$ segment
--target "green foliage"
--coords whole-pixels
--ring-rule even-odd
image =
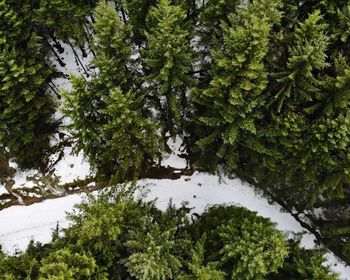
[[[25,253],[19,256],[6,256],[0,249],[0,280],[10,280],[31,279],[36,278],[38,274],[39,264],[38,260],[31,256]]]
[[[109,269],[117,271],[121,268],[117,264],[125,249],[124,243],[128,231],[136,227],[141,227],[143,224],[143,220],[149,210],[154,207],[152,203],[147,204],[140,201],[136,201],[132,199],[133,192],[125,190],[116,191],[115,188],[97,198],[89,196],[87,201],[77,206],[77,211],[69,214],[69,218],[74,224],[64,232],[69,243],[76,244],[77,247],[85,250],[91,252],[100,266]]]
[[[146,20],[149,12],[152,7],[156,4],[157,0],[130,0],[128,1],[124,1],[126,2],[124,6],[124,8],[125,6],[128,13],[128,17],[129,17],[128,21],[132,27],[133,31],[133,40],[136,44],[140,45],[144,42],[146,38],[145,34],[146,28]]]
[[[73,253],[67,248],[58,250],[50,254],[47,258],[43,259],[42,264],[40,268],[40,274],[38,279],[42,280],[47,279],[63,279],[67,280],[86,279],[95,279],[95,272],[97,268],[96,263],[94,259],[90,254],[80,253]]]
[[[268,219],[259,216],[244,208],[232,206],[215,206],[207,209],[196,222],[190,224],[187,217],[189,210],[185,204],[177,209],[171,202],[165,211],[157,210],[154,201],[148,202],[135,198],[137,188],[133,184],[107,188],[97,196],[89,195],[85,201],[77,206],[74,212],[68,215],[72,225],[63,231],[63,236],[56,233],[53,241],[45,245],[31,243],[26,252],[11,257],[4,255],[0,250],[0,279],[130,279],[169,279],[190,280],[257,279],[295,279],[288,276],[298,279],[339,279],[327,267],[322,265],[324,260],[323,251],[316,251],[301,249],[298,242],[290,242],[290,254],[282,266],[286,252],[283,236]],[[276,273],[270,273],[280,267]],[[281,278],[284,274],[288,278]]]
[[[219,260],[221,269],[234,279],[262,279],[271,272],[275,271],[282,266],[284,259],[287,255],[287,251],[283,234],[275,229],[270,220],[256,215],[257,214],[242,208],[231,206],[213,206],[206,211],[197,222],[192,225],[193,231],[193,236],[197,238],[205,233],[208,237],[205,246],[207,260],[215,261]]]
[[[128,247],[131,252],[130,256],[125,260],[125,264],[128,268],[129,273],[137,278],[142,280],[153,279],[157,280],[162,279],[174,279],[178,272],[181,266],[181,262],[174,254],[176,227],[163,231],[162,231],[157,223],[153,223],[148,227],[146,231],[139,232],[131,231],[130,234],[130,239],[126,243],[127,249]]]
[[[284,238],[282,234],[271,227],[267,227],[265,223],[254,223],[247,219],[237,222],[237,220],[229,219],[228,224],[221,226],[219,236],[225,245],[220,251],[222,258],[222,262],[227,263],[233,262],[234,263],[232,275],[232,279],[263,279],[268,273],[276,271],[283,263],[283,259],[287,254]]]
[[[50,140],[57,127],[57,123],[53,118],[56,105],[48,89],[48,84],[54,76],[54,71],[48,59],[49,52],[41,37],[36,33],[29,14],[25,12],[29,5],[23,3],[23,10],[18,8],[14,3],[7,3],[7,1],[1,1],[0,38],[0,133],[0,147],[7,150],[11,159],[15,160],[20,168],[44,168],[47,164],[47,157],[50,147]]]
[[[294,103],[300,104],[305,104],[305,101],[311,101],[316,98],[320,85],[320,83],[314,73],[318,70],[322,70],[328,66],[326,59],[327,56],[325,52],[328,45],[329,37],[325,34],[327,25],[319,22],[322,18],[319,11],[317,10],[308,17],[304,22],[299,24],[299,27],[295,30],[293,43],[289,49],[289,56],[286,70],[282,72],[274,74],[274,77],[280,85],[280,89],[274,96],[274,102],[278,103],[277,111],[281,112],[283,104],[286,99],[293,98]]]
[[[89,33],[87,22],[87,16],[92,14],[92,10],[97,2],[96,0],[67,0],[58,0],[54,1],[46,0],[37,1],[38,3],[33,12],[34,14],[34,22],[44,26],[46,35],[52,38],[67,41],[72,38],[79,44],[83,45],[86,40]]]
[[[191,249],[191,258],[187,263],[190,274],[186,275],[181,275],[175,279],[182,280],[190,280],[194,279],[203,280],[223,280],[226,274],[218,269],[218,262],[209,262],[206,266],[204,263],[204,247],[206,236],[204,235],[196,244],[194,248]]]
[[[130,27],[122,23],[115,9],[111,6],[101,1],[96,8],[94,13],[95,17],[95,22],[93,26],[95,31],[93,39],[94,44],[93,49],[96,54],[93,61],[94,65],[99,69],[98,78],[95,82],[98,90],[112,89],[119,86],[122,90],[127,90],[131,89],[131,77],[132,73],[128,70],[126,66],[129,62],[132,51],[132,47],[130,41]]]
[[[99,70],[90,81],[86,81],[81,77],[71,77],[73,91],[63,93],[65,100],[65,114],[72,119],[71,129],[80,143],[79,148],[83,150],[88,157],[91,164],[97,171],[99,175],[109,178],[115,175],[118,181],[137,176],[143,167],[153,162],[158,155],[160,147],[157,137],[157,127],[142,109],[143,97],[128,90],[133,89],[132,82],[132,71],[128,69],[127,65],[130,60],[131,50],[128,37],[129,28],[121,22],[117,13],[112,7],[101,2],[97,7],[95,12],[96,20],[95,25],[94,48],[96,55],[93,62]]]
[[[52,150],[50,144],[58,125],[53,116],[57,105],[49,88],[54,78],[59,76],[52,63],[63,51],[61,42],[68,43],[76,54],[89,46],[94,58],[86,73],[90,77],[71,77],[73,89],[64,93],[65,113],[71,120],[69,131],[99,175],[105,179],[125,180],[137,176],[160,158],[168,136],[184,135],[188,158],[193,167],[242,177],[259,188],[289,211],[312,227],[322,241],[344,260],[350,263],[349,202],[350,171],[349,166],[350,123],[349,117],[350,83],[349,0],[311,0],[190,1],[180,0],[118,0],[112,1],[72,0],[38,1],[0,0],[0,180],[14,176],[8,165],[9,160],[16,161],[20,168],[45,168]],[[196,233],[193,242],[197,244],[194,252],[186,231],[190,228],[183,217],[172,208],[161,214],[152,207],[152,219],[142,212],[136,221],[144,226],[154,219],[158,222],[160,237],[167,231],[170,240],[185,239],[172,253],[181,263],[181,268],[174,266],[171,271],[186,279],[206,277],[206,273],[220,279],[223,270],[231,277],[233,264],[241,252],[236,243],[247,249],[252,243],[260,248],[257,235],[265,241],[266,233],[255,218],[249,217],[241,231],[255,230],[256,234],[235,240],[237,225],[228,218],[225,224],[217,223],[223,234],[214,229],[205,242],[199,242],[205,229]],[[85,254],[81,247],[86,245],[100,270],[98,278],[106,274],[128,276],[128,269],[120,260],[129,258],[125,241],[129,225],[115,228],[104,236],[102,229],[94,232],[93,227],[100,228],[94,215],[90,227],[84,224],[85,233],[80,238],[77,231],[66,240],[75,244],[69,249],[72,254]],[[8,279],[36,278],[41,260],[58,248],[45,248],[40,256],[39,247],[16,258],[2,258],[1,262],[17,264],[6,271]],[[305,273],[295,277],[314,277],[328,275],[316,257],[313,263],[290,261],[292,268]],[[249,277],[260,277],[268,272],[262,255],[247,254],[254,271]],[[239,265],[242,279],[251,272],[245,262]],[[234,237],[226,240],[229,251],[217,242],[234,233]],[[103,218],[103,228],[115,223],[96,210]],[[229,254],[233,256],[216,266],[220,258]],[[111,244],[117,253],[103,249]],[[173,226],[162,227],[168,218]],[[173,237],[170,230],[180,224]],[[146,235],[143,231],[134,231],[140,236]],[[110,209],[107,202],[100,207]],[[136,254],[146,254],[144,248]],[[278,263],[272,263],[271,268],[275,269]],[[159,237],[149,241],[159,242]],[[67,265],[66,273],[71,274]]]
[[[337,274],[333,273],[330,268],[330,267],[323,264],[325,260],[324,251],[315,249],[316,250],[305,249],[300,246],[300,241],[289,240],[289,244],[288,248],[289,254],[284,263],[283,267],[280,268],[277,273],[273,273],[266,278],[268,280],[279,280],[287,279],[302,280],[306,279],[325,280],[332,280],[339,279]]]
[[[147,96],[151,101],[157,110],[159,122],[162,125],[163,135],[168,131],[173,137],[177,132],[181,134],[184,122],[186,119],[188,107],[186,93],[193,83],[193,79],[188,75],[191,69],[192,55],[192,50],[189,40],[189,31],[184,22],[187,15],[181,6],[170,4],[170,0],[160,0],[156,6],[150,10],[148,17],[149,30],[146,32],[147,44],[146,50],[142,54],[143,61],[146,69]]]
[[[193,108],[192,121],[188,128],[188,148],[193,166],[216,172],[224,171],[228,175],[238,175],[263,190],[266,194],[297,215],[308,214],[307,224],[321,233],[320,240],[326,243],[342,259],[349,261],[348,252],[349,237],[348,230],[349,217],[344,214],[348,209],[349,161],[349,78],[348,1],[281,1],[282,5],[278,2],[254,0],[240,5],[232,1],[211,1],[201,6],[197,31],[203,56],[200,67],[199,86],[192,93]],[[260,42],[255,52],[251,42]],[[320,218],[320,206],[326,219]],[[254,33],[259,34],[252,39]]]
[[[230,24],[222,23],[223,41],[224,45],[213,51],[213,77],[208,88],[198,89],[193,92],[193,100],[201,108],[194,115],[202,129],[197,129],[200,134],[196,143],[197,151],[201,153],[201,166],[210,157],[211,167],[223,162],[230,171],[236,169],[236,144],[242,138],[256,135],[256,124],[263,116],[262,112],[265,102],[262,94],[267,84],[267,71],[264,66],[264,61],[267,51],[270,33],[273,20],[278,21],[280,15],[277,10],[278,2],[266,6],[265,1],[254,1],[251,5],[238,9],[237,13],[231,14],[228,18]]]

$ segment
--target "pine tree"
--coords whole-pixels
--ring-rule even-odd
[[[182,129],[187,116],[188,106],[188,102],[187,93],[193,82],[189,75],[191,68],[192,50],[189,41],[189,33],[186,27],[183,23],[186,17],[185,11],[179,6],[170,4],[170,0],[160,0],[157,6],[151,9],[148,16],[149,30],[146,34],[147,40],[147,45],[146,49],[142,54],[142,58],[144,62],[146,74],[145,80],[146,84],[147,97],[155,107],[157,111],[159,121],[162,126],[162,133],[164,138],[167,131],[172,137],[177,133],[182,133]]]
[[[232,171],[236,166],[237,156],[236,147],[241,138],[249,135],[253,137],[256,133],[256,122],[261,119],[265,103],[263,93],[267,84],[267,71],[264,65],[264,60],[267,52],[271,27],[273,23],[279,19],[278,2],[269,5],[264,1],[254,1],[250,6],[239,9],[237,13],[229,16],[229,24],[222,23],[223,39],[223,48],[213,50],[213,77],[208,88],[193,91],[193,99],[198,108],[194,115],[199,117],[197,121],[201,127],[197,130],[200,138],[196,143],[197,147],[195,151],[200,153],[201,165],[209,158],[213,168],[219,163],[224,163],[227,168]]]

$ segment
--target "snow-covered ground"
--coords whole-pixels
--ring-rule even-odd
[[[157,199],[156,205],[161,209],[165,209],[170,199],[178,206],[184,201],[189,201],[189,207],[194,207],[193,212],[201,213],[204,209],[210,205],[222,203],[240,205],[257,212],[260,216],[268,217],[276,224],[277,228],[283,231],[288,235],[303,231],[303,229],[295,219],[287,213],[281,212],[279,207],[275,205],[270,205],[266,199],[256,194],[251,186],[243,183],[237,179],[219,179],[218,177],[204,173],[195,172],[192,176],[184,176],[177,180],[161,180],[147,179],[139,181],[140,191],[138,195],[147,194],[146,199]],[[56,227],[57,221],[61,227],[66,227],[70,224],[65,217],[67,212],[71,211],[76,203],[82,201],[84,195],[70,195],[70,196],[49,200],[29,206],[14,206],[0,212],[0,244],[6,253],[11,254],[18,250],[24,250],[31,239],[44,243],[50,241],[52,229]],[[336,272],[341,273],[341,279],[350,280],[350,267],[346,266],[335,258],[333,254],[328,254],[328,262]],[[310,234],[305,234],[302,242],[303,246],[310,248],[314,247],[314,236]],[[184,162],[180,159],[176,160],[176,155],[169,158],[169,163],[173,162],[179,167],[183,167]]]

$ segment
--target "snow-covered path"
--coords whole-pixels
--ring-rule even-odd
[[[175,205],[180,205],[182,201],[188,201],[190,207],[196,207],[193,211],[200,213],[209,205],[221,203],[231,203],[246,207],[251,210],[256,211],[261,215],[269,218],[277,224],[277,228],[287,233],[300,232],[304,229],[289,214],[280,212],[280,208],[275,205],[270,205],[267,200],[254,193],[253,188],[237,179],[232,180],[226,179],[220,183],[218,177],[204,173],[195,173],[189,177],[183,177],[177,180],[151,180],[149,179],[140,181],[138,185],[142,186],[140,195],[147,192],[147,199],[153,199],[157,198],[157,206],[161,209],[165,209],[171,197]],[[71,211],[74,205],[82,200],[82,195],[73,195],[65,197],[47,201],[29,206],[17,206],[11,207],[0,212],[0,243],[3,247],[4,251],[10,254],[17,250],[24,250],[31,239],[42,242],[46,242],[50,241],[51,235],[51,231],[59,221],[60,227],[66,227],[69,223],[65,218],[65,211]],[[329,254],[329,262],[333,267],[333,269],[341,274],[342,279],[350,280],[350,267],[347,267],[335,259],[333,255]],[[309,248],[313,247],[313,237],[310,233],[304,236],[303,245]]]

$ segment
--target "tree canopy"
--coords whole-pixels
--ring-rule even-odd
[[[67,141],[84,154],[100,180],[114,182],[138,178],[146,169],[159,167],[170,152],[168,139],[181,139],[184,156],[191,169],[238,177],[252,184],[271,200],[279,204],[302,224],[316,235],[317,239],[343,260],[350,264],[350,168],[350,75],[350,6],[349,1],[250,0],[242,1],[214,0],[210,1],[158,0],[107,1],[81,0],[34,1],[0,0],[0,172],[0,180],[14,175],[9,163],[14,161],[21,170],[34,168],[46,172],[54,152],[65,147]],[[205,271],[217,278],[227,277],[258,278],[275,271],[283,262],[273,254],[284,255],[283,250],[267,251],[268,257],[252,255],[248,258],[253,270],[246,262],[236,263],[240,252],[235,246],[250,246],[231,237],[251,229],[263,238],[274,236],[278,249],[281,238],[259,224],[247,222],[241,229],[232,220],[219,236],[232,245],[217,250],[227,261],[224,270],[218,260],[206,261],[205,248],[211,237],[200,236],[186,256],[174,256],[173,239],[177,237],[172,228],[162,229],[150,228],[155,236],[147,236],[144,232],[133,233],[136,242],[143,237],[150,245],[150,250],[131,242],[123,250],[135,252],[136,256],[122,262],[121,267],[134,264],[127,273],[140,276],[146,273],[139,264],[139,256],[149,253],[153,259],[147,260],[160,268],[151,275],[173,275],[180,272],[179,261],[187,274],[180,277],[202,277]],[[78,253],[77,258],[93,271],[95,265],[87,252],[67,250],[52,256],[52,260]],[[61,55],[69,49],[85,74],[68,73]],[[165,240],[167,260],[162,263],[157,247],[161,239]],[[72,88],[58,90],[54,85],[56,78],[66,79]],[[73,264],[61,268],[76,277]],[[92,62],[84,66],[80,58],[90,56]],[[230,270],[233,264],[240,267],[240,272]],[[110,270],[108,257],[104,267]],[[320,258],[315,258],[314,264],[320,263]],[[299,271],[307,269],[301,263]],[[106,252],[100,252],[102,259]]]

